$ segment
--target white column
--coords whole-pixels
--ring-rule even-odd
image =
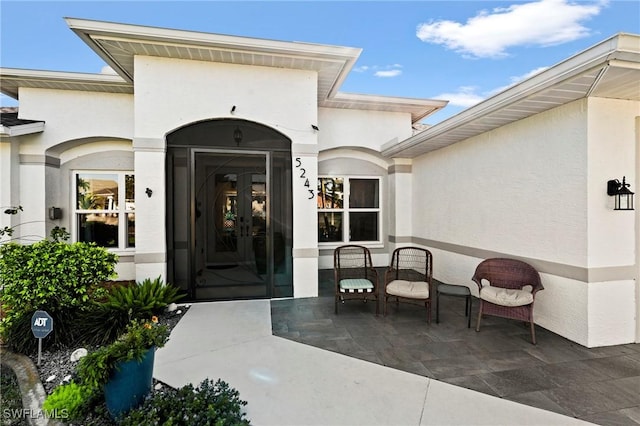
[[[293,275],[294,297],[318,297],[318,258],[317,221],[317,171],[318,155],[317,144],[299,144],[293,143],[292,148],[292,164],[293,234]]]
[[[412,194],[412,161],[409,159],[394,159],[394,163],[389,169],[389,216],[389,231],[391,250],[409,243],[412,235],[412,208],[411,204]]]
[[[135,259],[136,281],[141,281],[147,278],[155,279],[159,276],[166,282],[166,226],[165,153],[165,139],[145,138],[134,138],[133,146],[134,150],[135,178],[136,250]],[[147,189],[151,191],[149,197]]]

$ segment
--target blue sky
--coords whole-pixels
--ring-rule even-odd
[[[531,74],[553,65],[619,32],[640,33],[640,1],[580,1],[558,0],[518,1],[258,1],[107,1],[22,1],[0,0],[0,67],[98,73],[106,64],[65,25],[63,17],[70,17],[289,41],[297,41],[363,48],[362,53],[354,69],[340,90],[344,92],[406,97],[450,100],[449,105],[442,111],[427,118],[424,122],[434,124],[484,99]],[[18,105],[17,101],[3,95],[0,100],[2,106]]]

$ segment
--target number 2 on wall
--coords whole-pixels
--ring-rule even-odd
[[[306,169],[302,167],[302,162],[300,157],[296,157],[295,160],[296,164],[295,166],[300,172],[299,178],[304,180],[303,186],[309,188],[310,188],[310,184],[309,180],[306,176]],[[308,189],[309,195],[308,199],[312,199],[316,196],[313,189]]]

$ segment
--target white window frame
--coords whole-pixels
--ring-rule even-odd
[[[107,214],[114,213],[118,215],[118,247],[105,247],[107,250],[115,252],[134,252],[136,247],[128,247],[128,234],[127,213],[135,213],[135,202],[133,209],[127,208],[126,197],[126,175],[133,175],[135,180],[135,174],[133,171],[113,170],[74,170],[72,174],[71,187],[72,208],[73,214],[71,227],[72,231],[72,241],[76,242],[79,241],[78,234],[78,215],[85,214],[95,213],[97,210],[78,209],[77,190],[77,175],[116,175],[118,187],[118,209],[100,210],[98,212]]]
[[[319,174],[317,179],[328,178],[336,179],[339,178],[343,179],[343,188],[344,192],[343,207],[331,209],[323,208],[318,208],[316,213],[329,212],[342,213],[343,217],[342,230],[343,241],[318,242],[320,248],[334,248],[341,245],[354,244],[370,247],[379,247],[383,246],[382,236],[383,228],[383,209],[382,186],[383,180],[381,176],[371,176],[331,174]],[[350,212],[374,212],[378,213],[378,240],[360,241],[351,241],[349,233],[350,227]],[[351,208],[349,205],[352,179],[367,180],[378,180],[378,208]]]

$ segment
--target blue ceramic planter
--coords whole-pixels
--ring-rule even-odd
[[[141,404],[145,396],[149,394],[152,388],[154,358],[155,354],[155,347],[149,349],[140,361],[132,360],[120,363],[118,367],[103,389],[107,408],[110,414],[114,419],[118,417]]]

